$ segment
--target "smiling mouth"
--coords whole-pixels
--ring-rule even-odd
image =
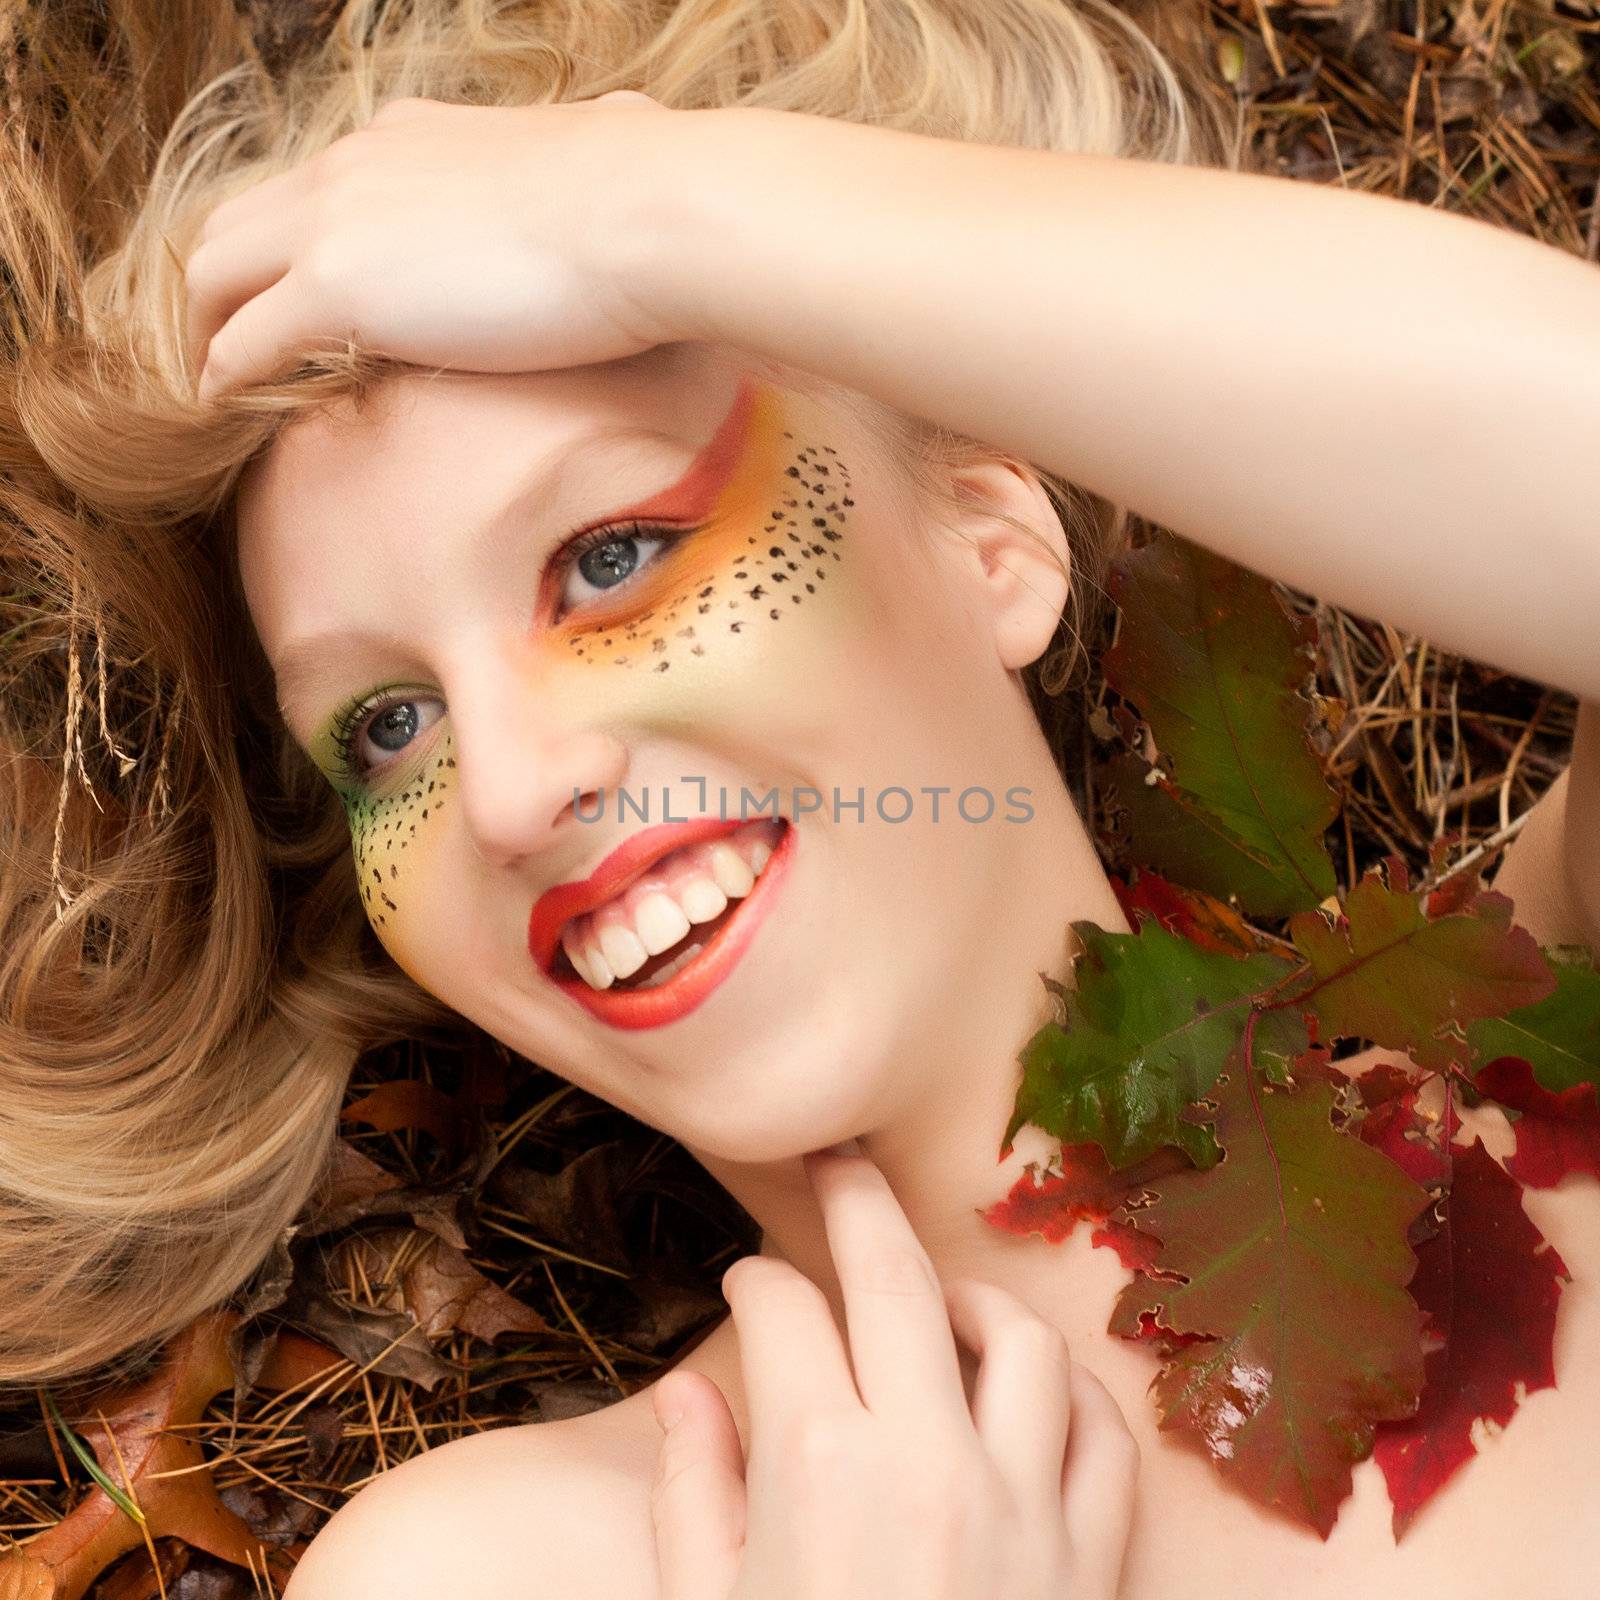
[[[661,989],[695,964],[738,919],[767,873],[789,826],[782,819],[754,821],[720,838],[697,842],[668,853],[603,907],[570,918],[564,926],[550,969],[551,977],[565,986],[579,986],[594,994],[624,994]]]

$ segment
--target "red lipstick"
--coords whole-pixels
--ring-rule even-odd
[[[571,918],[608,902],[673,850],[737,831],[753,819],[724,820],[708,817],[640,830],[607,856],[587,879],[556,885],[537,900],[530,915],[528,943],[534,962],[557,987],[606,1024],[625,1029],[656,1027],[686,1015],[705,1000],[733,970],[771,904],[794,851],[795,827],[787,818],[777,845],[751,890],[694,959],[665,983],[638,990],[595,990],[578,977],[558,977],[553,970],[562,929]]]

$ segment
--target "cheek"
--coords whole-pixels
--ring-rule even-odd
[[[453,800],[456,762],[452,740],[446,729],[429,758],[404,787],[384,797],[347,797],[345,803],[358,881],[366,916],[388,952],[411,977],[418,978],[413,951],[419,945],[418,930],[426,922],[421,902],[430,897],[435,860],[443,829],[439,820]]]
[[[852,549],[852,482],[848,465],[831,446],[805,441],[758,412],[745,482],[733,485],[716,523],[659,562],[666,576],[653,586],[644,574],[634,591],[647,590],[624,619],[553,631],[547,637],[538,669],[548,692],[596,718],[677,733],[704,726],[711,719],[780,712],[799,686],[816,681],[869,623],[870,609]]]

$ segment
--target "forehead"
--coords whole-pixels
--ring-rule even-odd
[[[539,374],[406,373],[386,380],[358,411],[349,401],[293,421],[241,478],[235,517],[240,569],[253,620],[271,660],[284,639],[344,624],[356,631],[394,611],[392,595],[376,596],[384,571],[404,573],[408,582],[450,585],[480,577],[462,565],[472,536],[481,563],[492,572],[499,550],[532,530],[554,533],[664,484],[714,434],[750,368],[735,352],[682,342],[612,362]],[[493,538],[495,514],[514,501],[517,524]]]

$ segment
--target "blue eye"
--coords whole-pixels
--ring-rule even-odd
[[[394,699],[354,707],[335,731],[334,737],[344,777],[363,780],[387,765],[443,714],[444,702],[434,697],[419,696],[408,699]]]
[[[634,523],[593,529],[570,542],[554,559],[567,570],[559,598],[563,610],[581,605],[586,601],[623,585],[660,553],[691,530],[663,528]]]

